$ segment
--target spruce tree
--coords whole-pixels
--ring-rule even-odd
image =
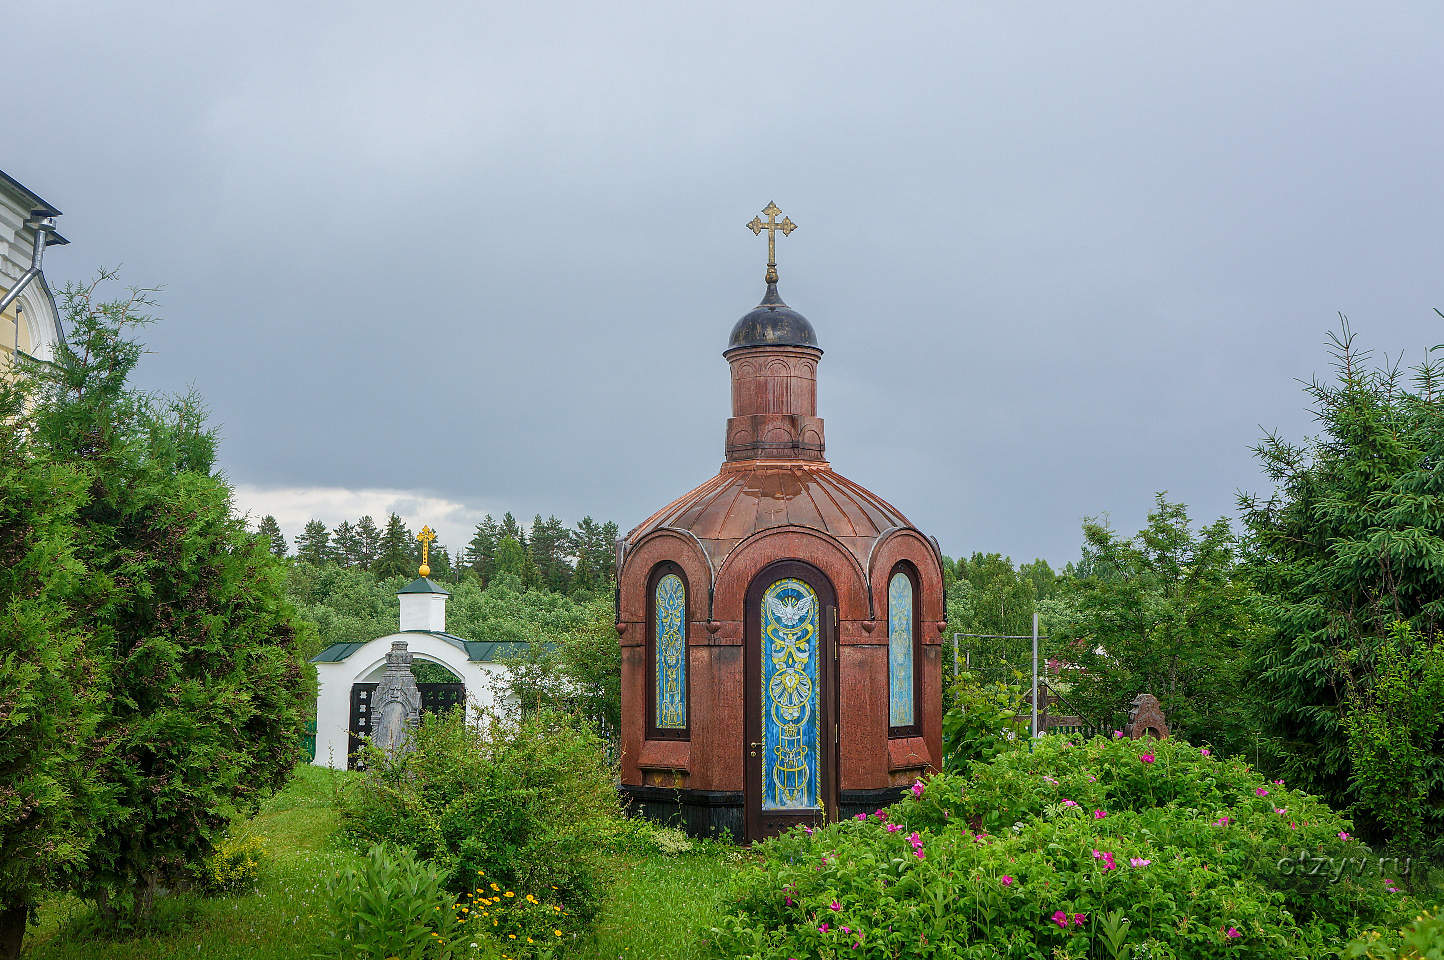
[[[495,567],[497,545],[502,535],[496,522],[489,513],[476,527],[474,535],[468,546],[467,555],[469,566],[484,586],[490,582]]]
[[[311,519],[305,526],[302,533],[295,540],[296,553],[298,558],[307,562],[318,565],[330,559],[330,538],[325,524],[316,519]]]
[[[372,516],[366,515],[359,520],[356,526],[356,531],[359,543],[359,565],[365,569],[370,570],[380,555],[382,544],[382,535]]]
[[[377,556],[371,568],[380,580],[396,576],[415,577],[419,562],[419,547],[411,532],[397,514],[391,513],[380,536]]]
[[[286,569],[246,527],[215,464],[215,438],[197,397],[159,398],[131,389],[127,380],[143,350],[131,334],[147,301],[141,293],[115,303],[97,303],[94,286],[65,291],[67,337],[44,374],[48,389],[34,416],[34,437],[50,457],[84,471],[88,497],[76,510],[75,554],[88,570],[85,618],[93,635],[87,649],[104,677],[95,690],[103,705],[88,765],[106,799],[85,869],[74,879],[77,892],[97,903],[102,917],[136,923],[149,917],[158,891],[197,871],[233,817],[246,814],[290,776],[297,759],[297,742],[314,702],[314,673],[301,654],[306,642],[285,595]]]
[[[538,513],[532,522],[529,550],[533,562],[537,568],[542,586],[554,592],[564,592],[569,588],[573,571],[569,561],[575,546],[571,534],[553,514],[544,521]]]
[[[1444,402],[1438,365],[1426,362],[1407,375],[1396,366],[1373,368],[1345,322],[1341,333],[1330,337],[1336,375],[1306,386],[1321,434],[1299,445],[1271,433],[1254,449],[1275,489],[1268,497],[1244,496],[1240,502],[1247,528],[1251,571],[1276,628],[1256,650],[1252,667],[1258,678],[1266,748],[1272,748],[1274,763],[1295,783],[1340,805],[1354,804],[1355,816],[1380,825],[1388,815],[1361,802],[1360,781],[1390,773],[1366,768],[1374,754],[1350,746],[1350,710],[1371,711],[1378,702],[1381,662],[1396,676],[1420,671],[1410,682],[1422,682],[1432,662],[1428,648],[1439,645],[1444,621],[1444,449]],[[1395,803],[1417,803],[1426,810],[1425,834],[1444,838],[1444,745],[1438,724],[1425,717],[1417,723],[1392,725],[1390,736],[1414,738],[1425,767],[1406,783],[1399,781]]]
[[[341,566],[354,569],[364,569],[366,565],[363,544],[355,526],[349,521],[343,521],[335,529],[331,547],[331,557]]]
[[[284,559],[288,553],[288,545],[275,517],[267,514],[260,522],[257,533],[263,543],[276,557]]]
[[[28,917],[42,895],[78,872],[92,840],[99,797],[90,761],[96,750],[91,738],[103,708],[98,699],[105,680],[87,647],[88,638],[78,614],[85,572],[74,556],[75,514],[86,497],[87,477],[85,471],[57,463],[28,439],[29,425],[22,415],[29,376],[12,385],[0,380],[0,597],[0,960],[13,960],[19,953]]]

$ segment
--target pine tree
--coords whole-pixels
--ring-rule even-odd
[[[359,520],[356,526],[356,531],[359,542],[359,567],[370,570],[380,555],[382,535],[371,515],[366,515]]]
[[[378,578],[384,579],[397,576],[414,577],[419,565],[419,546],[411,533],[397,514],[391,512],[380,538],[378,554],[371,568]]]
[[[311,519],[305,526],[302,533],[295,539],[296,554],[299,559],[317,565],[327,561],[331,557],[330,538],[325,524],[316,519]]]
[[[0,959],[13,960],[19,953],[28,917],[44,892],[53,889],[66,873],[80,868],[93,838],[99,797],[90,762],[94,749],[90,739],[104,709],[98,698],[105,680],[87,649],[88,638],[75,608],[84,602],[85,571],[74,556],[75,518],[88,486],[85,471],[54,462],[27,439],[28,426],[22,418],[32,381],[28,375],[13,385],[0,380],[0,539]]]
[[[158,398],[133,390],[126,381],[143,350],[130,334],[144,299],[97,304],[93,288],[70,288],[65,294],[67,338],[44,373],[48,393],[34,415],[34,436],[49,456],[86,472],[88,499],[76,511],[75,556],[88,569],[86,618],[94,627],[87,651],[104,670],[96,690],[103,707],[87,764],[107,798],[89,858],[74,882],[78,893],[96,902],[102,917],[136,924],[148,919],[158,890],[198,870],[234,815],[245,815],[292,774],[296,745],[315,697],[314,673],[301,652],[309,643],[284,596],[287,568],[247,529],[215,464],[215,438],[198,397]]]
[[[344,521],[335,528],[331,546],[331,558],[343,567],[355,569],[366,569],[364,546],[355,526],[349,521]]]
[[[514,540],[524,548],[528,545],[526,535],[509,510],[504,515],[500,523],[498,531],[498,539],[509,537]]]
[[[284,559],[288,552],[288,545],[275,517],[271,515],[266,515],[259,524],[257,533],[266,547],[278,558]]]

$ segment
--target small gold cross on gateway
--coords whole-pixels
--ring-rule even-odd
[[[430,572],[429,563],[429,546],[436,538],[436,534],[428,525],[424,525],[422,531],[417,535],[417,539],[421,543],[423,552],[422,563],[419,569],[419,576],[428,577]]]
[[[769,218],[765,221],[756,216],[747,226],[755,235],[759,235],[764,229],[768,231],[769,256],[765,278],[765,283],[774,284],[778,282],[775,257],[775,233],[779,230],[787,237],[797,226],[786,216],[779,223],[775,218],[782,212],[772,201],[761,211]]]

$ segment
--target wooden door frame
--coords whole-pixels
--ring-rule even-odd
[[[839,771],[838,701],[838,626],[836,590],[827,575],[816,566],[797,560],[780,560],[769,564],[755,574],[746,591],[744,603],[744,721],[741,747],[744,770],[744,819],[747,839],[751,841],[774,835],[795,824],[837,819]],[[762,813],[763,763],[754,757],[752,744],[762,743],[761,696],[762,661],[761,597],[772,584],[790,577],[805,581],[819,597],[819,659],[818,668],[822,773],[822,815]]]

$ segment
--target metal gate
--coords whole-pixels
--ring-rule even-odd
[[[373,730],[372,698],[379,683],[354,683],[351,690],[350,713],[348,729],[348,769],[359,769],[363,766],[358,763],[358,752]],[[422,712],[441,713],[464,704],[466,699],[465,683],[460,682],[418,683]]]

